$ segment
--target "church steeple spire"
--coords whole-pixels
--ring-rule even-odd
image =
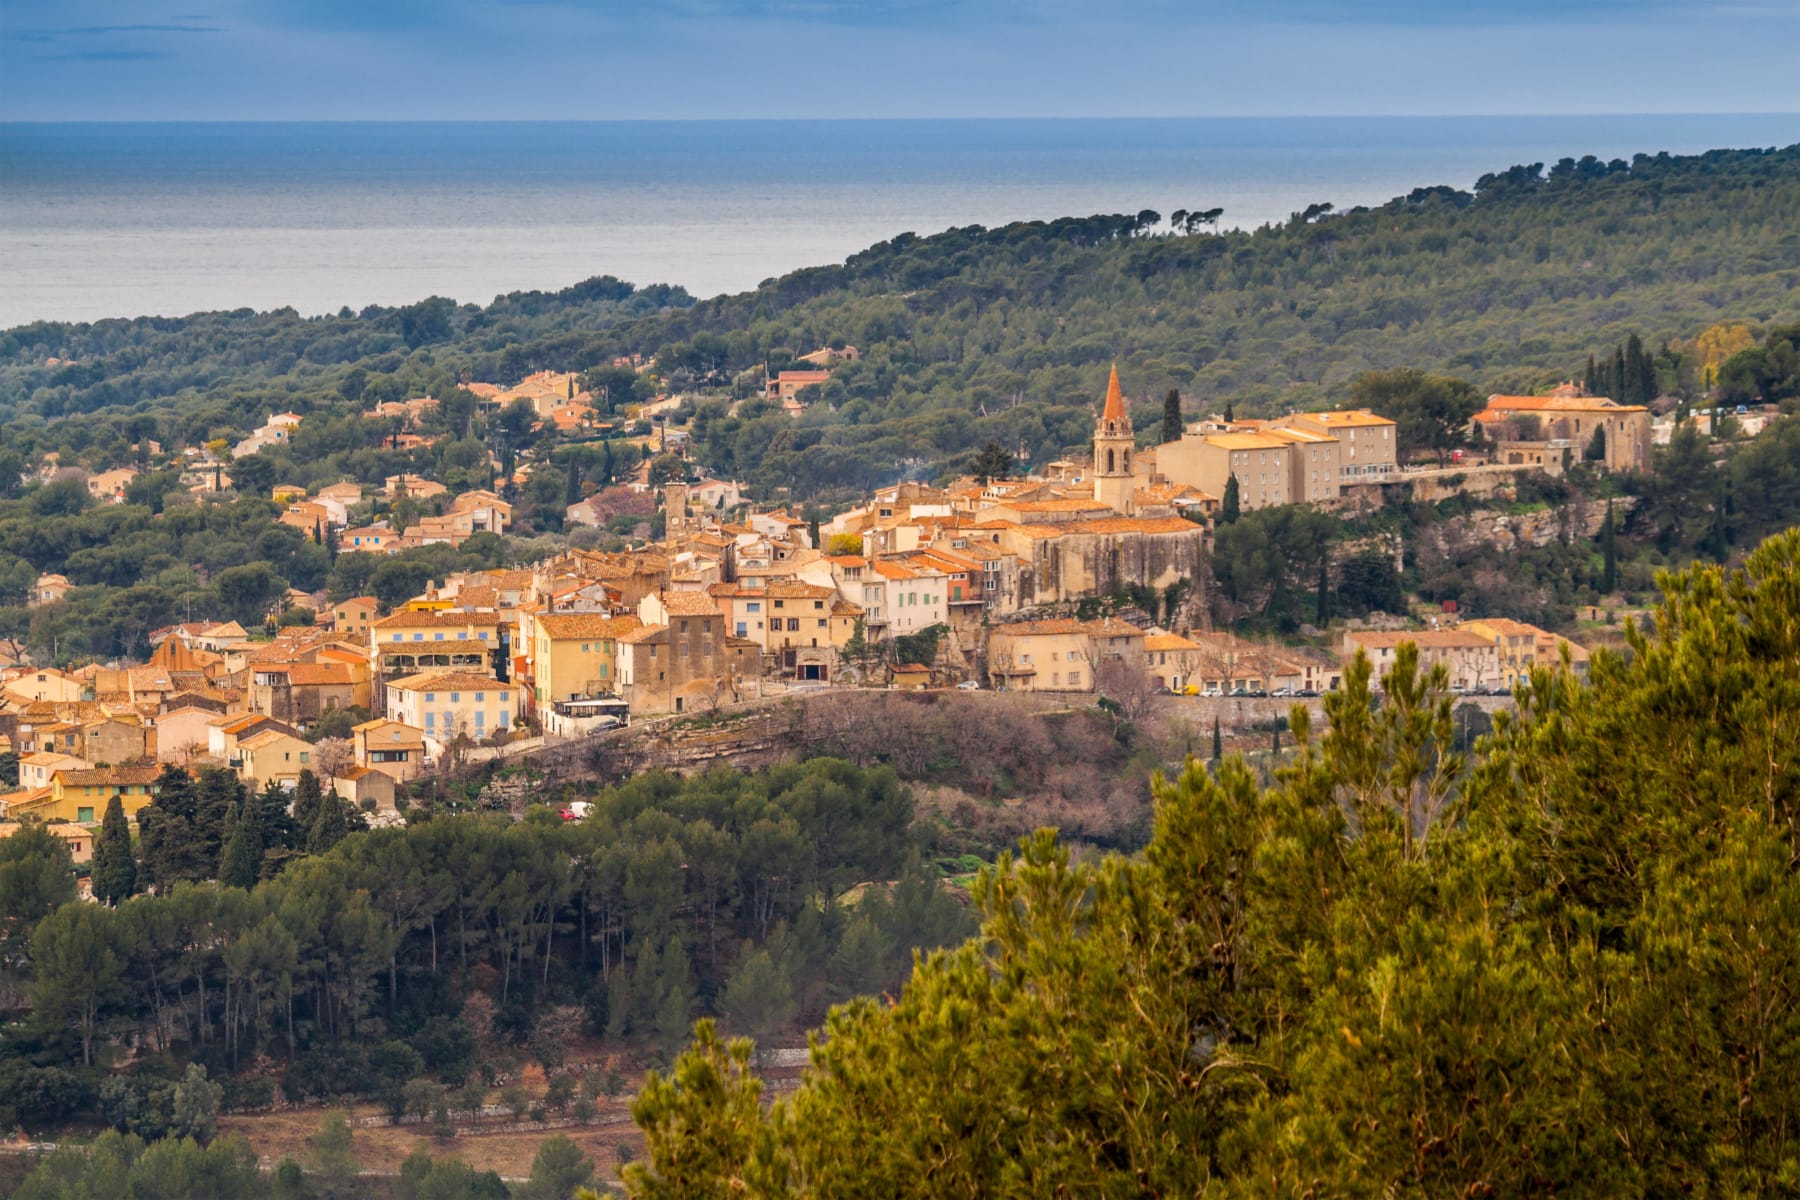
[[[1127,420],[1119,377],[1115,360],[1112,366],[1101,421],[1106,422],[1117,422],[1122,423]]]
[[[1095,499],[1122,514],[1131,515],[1136,485],[1132,462],[1135,440],[1129,416],[1125,404],[1115,362],[1111,370],[1103,411],[1095,429],[1093,478]]]

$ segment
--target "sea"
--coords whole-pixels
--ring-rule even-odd
[[[290,306],[305,315],[411,302],[433,294],[482,303],[511,290],[556,289],[595,275],[682,286],[699,298],[744,290],[797,267],[832,263],[894,234],[1092,213],[1224,209],[1222,227],[1256,228],[1316,203],[1375,204],[1422,185],[1470,186],[1480,174],[1523,162],[1800,143],[1800,114],[1736,115],[443,123],[0,123],[0,325]]]

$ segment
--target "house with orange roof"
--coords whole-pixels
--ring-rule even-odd
[[[389,556],[397,554],[405,548],[402,535],[383,525],[372,525],[346,529],[339,537],[340,551],[368,553]]]
[[[1586,649],[1567,639],[1529,624],[1505,618],[1479,618],[1462,621],[1458,629],[1491,639],[1498,655],[1502,683],[1509,687],[1527,681],[1533,667],[1556,668],[1560,665],[1565,646],[1569,654],[1571,670],[1579,677],[1585,677],[1589,661]]]
[[[174,763],[186,766],[207,753],[210,725],[221,717],[221,713],[212,709],[189,704],[176,704],[154,717],[156,760],[160,763]]]
[[[453,671],[426,671],[389,681],[386,687],[386,714],[388,718],[423,730],[427,748],[441,755],[442,749],[461,736],[478,741],[510,731],[519,713],[518,688],[510,682],[500,682],[489,675]]]
[[[1383,481],[1397,470],[1397,423],[1366,409],[1295,413],[1280,424],[1284,429],[1338,442],[1336,454],[1340,482],[1345,485]]]
[[[238,748],[242,740],[268,729],[274,729],[298,736],[297,730],[263,714],[245,713],[216,717],[208,723],[206,757],[235,769],[240,757]]]
[[[386,773],[394,782],[407,782],[424,772],[425,746],[423,729],[387,718],[378,718],[353,727],[351,737],[354,759],[358,767]]]
[[[1590,459],[1609,471],[1647,471],[1653,437],[1651,417],[1646,406],[1618,404],[1609,398],[1585,396],[1576,385],[1566,384],[1543,396],[1489,395],[1486,408],[1472,419],[1470,427],[1492,446],[1494,462],[1506,465],[1536,466],[1554,474],[1578,461]]]
[[[123,467],[88,476],[86,483],[87,488],[91,496],[104,503],[122,503],[125,499],[126,488],[140,473],[133,467]]]
[[[1368,656],[1377,679],[1393,666],[1399,646],[1409,642],[1418,647],[1420,666],[1426,670],[1440,663],[1446,667],[1451,688],[1478,691],[1505,684],[1505,674],[1501,666],[1500,649],[1491,636],[1460,628],[1395,632],[1349,631],[1344,634],[1343,651],[1347,659],[1360,651]]]
[[[366,595],[348,598],[331,605],[326,616],[332,632],[366,638],[374,621],[378,619],[379,603],[376,597]]]
[[[297,786],[301,771],[312,770],[313,745],[273,724],[238,740],[236,746],[236,758],[230,763],[243,781],[254,789],[260,789],[272,782],[290,790]]]
[[[401,610],[372,622],[368,633],[378,675],[390,677],[434,669],[452,669],[493,674],[497,663],[510,653],[511,622],[497,614],[455,610],[428,612]]]
[[[26,817],[44,822],[66,822],[79,825],[95,825],[102,819],[113,797],[117,796],[128,819],[135,821],[139,812],[154,799],[159,768],[147,766],[98,768],[99,767],[61,767],[51,774],[49,786],[32,792],[29,798],[8,801],[7,816],[15,820]]]
[[[27,607],[39,607],[61,601],[74,586],[63,574],[46,572],[39,575],[33,585],[27,601]]]
[[[557,732],[545,711],[558,702],[611,695],[619,690],[618,640],[644,624],[636,615],[589,612],[585,613],[540,613],[532,615],[529,645],[529,701],[548,731]]]
[[[830,370],[814,369],[810,370],[782,370],[766,384],[766,397],[769,401],[779,403],[788,411],[803,410],[805,402],[800,395],[804,390],[821,386],[830,380]]]
[[[997,690],[1075,693],[1091,693],[1110,670],[1145,671],[1145,632],[1113,617],[1098,620],[1051,619],[994,626],[989,632],[987,662],[990,685]]]
[[[410,472],[386,477],[384,483],[384,492],[391,500],[405,497],[420,500],[447,494],[448,488],[442,484]]]

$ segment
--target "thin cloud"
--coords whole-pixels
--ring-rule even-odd
[[[167,52],[140,50],[102,50],[72,51],[63,53],[34,56],[43,61],[86,61],[119,62],[144,61],[169,58],[173,56]]]
[[[72,27],[52,29],[20,30],[11,35],[16,41],[46,43],[68,39],[102,37],[123,34],[157,33],[162,34],[203,34],[225,32],[220,26],[185,24],[122,24]]]

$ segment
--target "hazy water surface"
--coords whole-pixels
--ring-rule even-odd
[[[512,289],[561,287],[594,274],[683,285],[700,297],[740,289],[799,266],[831,262],[899,232],[1103,212],[1224,207],[1226,225],[1256,226],[1320,201],[1374,204],[1423,184],[1470,185],[1481,172],[1557,157],[1789,144],[1800,140],[1800,115],[1631,117],[344,124],[0,124],[0,324],[289,305],[305,313],[409,302],[433,293],[481,303]]]

